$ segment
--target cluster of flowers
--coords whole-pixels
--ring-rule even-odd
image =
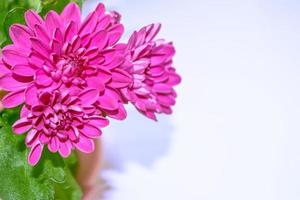
[[[80,8],[74,3],[69,3],[60,15],[52,10],[43,19],[34,11],[30,10],[25,13],[26,25],[15,24],[10,28],[9,33],[13,44],[4,47],[0,59],[0,88],[8,92],[2,101],[4,108],[11,108],[22,105],[20,119],[14,123],[13,129],[16,134],[27,133],[25,141],[27,146],[31,148],[27,161],[32,165],[37,165],[45,145],[53,153],[57,152],[64,157],[68,157],[74,148],[86,153],[94,152],[94,144],[93,140],[101,135],[101,129],[109,124],[107,117],[122,120],[126,118],[125,104],[131,102],[142,114],[156,121],[156,113],[171,114],[171,108],[175,103],[176,94],[173,87],[179,83],[180,79],[172,65],[172,58],[175,53],[172,43],[154,39],[160,29],[160,24],[152,24],[133,33],[127,44],[117,43],[125,30],[120,22],[120,15],[115,12],[106,12],[103,4],[99,4],[95,10],[87,16],[85,20],[81,21]]]

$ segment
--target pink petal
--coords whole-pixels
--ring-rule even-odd
[[[32,10],[28,10],[30,11],[26,11],[25,16],[26,24],[33,30],[35,25],[38,24],[42,24],[43,22],[42,18],[34,11]]]
[[[76,127],[72,126],[71,125],[71,129],[68,131],[68,135],[69,137],[72,141],[76,141],[79,137],[80,134],[78,129]]]
[[[142,96],[146,96],[150,94],[150,92],[147,88],[141,87],[142,88],[135,89],[134,92],[139,95]]]
[[[92,66],[94,66],[104,62],[105,60],[104,56],[100,55],[96,55],[95,57],[89,58],[89,60],[88,64]]]
[[[110,81],[111,79],[111,72],[107,71],[109,70],[104,70],[100,69],[98,71],[97,77],[104,83],[106,83]]]
[[[38,104],[39,100],[37,96],[37,89],[35,85],[32,85],[26,89],[25,94],[25,102],[30,105],[34,105]]]
[[[141,111],[146,111],[147,110],[146,107],[145,102],[143,100],[139,100],[134,103],[134,104],[137,109]]]
[[[157,118],[154,112],[144,112],[143,114],[150,119],[155,120],[153,121],[157,121]]]
[[[80,37],[76,35],[71,41],[71,49],[69,50],[74,51],[75,51],[79,49],[81,45],[81,38]]]
[[[99,52],[97,47],[92,47],[88,49],[84,54],[84,56],[87,56],[89,58],[93,58],[97,56],[99,56]]]
[[[31,112],[34,116],[39,116],[39,119],[36,119],[35,124],[43,123],[42,122],[43,116],[41,115],[43,115],[45,111],[45,107],[42,105],[34,105],[33,107],[32,105]]]
[[[110,111],[118,109],[119,107],[118,99],[115,98],[115,94],[111,91],[107,89],[106,88],[104,95],[100,96],[98,99],[99,107],[101,107],[101,108],[106,110],[110,110]]]
[[[94,126],[90,124],[85,124],[83,128],[81,129],[80,130],[81,133],[90,138],[97,138],[101,136],[102,132],[101,130]]]
[[[125,109],[123,104],[121,103],[119,103],[119,108],[116,113],[114,112],[112,113],[108,112],[108,116],[114,119],[120,120],[124,120],[127,116],[127,113]]]
[[[45,58],[44,58],[37,53],[33,51],[34,52],[31,52],[28,59],[29,59],[28,64],[29,62],[29,65],[35,68],[37,68],[37,69],[42,67],[45,63]]]
[[[90,117],[89,118],[89,123],[95,126],[96,127],[102,128],[108,126],[109,124],[109,120],[103,117],[99,116],[92,116]]]
[[[58,55],[62,54],[61,53],[61,51],[62,47],[60,42],[55,39],[53,39],[50,43],[51,48],[54,53]]]
[[[43,145],[39,143],[37,144],[31,148],[31,150],[28,157],[28,161],[30,165],[35,166],[38,162],[40,160],[43,149]]]
[[[107,65],[114,61],[116,58],[116,56],[118,52],[114,49],[106,49],[101,52],[102,56],[106,57],[105,58],[105,65]],[[123,57],[125,56],[120,56]]]
[[[2,52],[3,58],[4,61],[11,66],[14,66],[20,64],[26,64],[28,62],[27,58],[24,53],[25,52],[20,52],[20,50],[15,49],[11,46],[6,46],[3,50]]]
[[[105,61],[106,61],[105,68],[108,69],[113,69],[119,66],[125,62],[123,61],[125,61],[123,56],[121,56],[111,55],[112,58],[107,58],[106,56]],[[109,63],[109,59],[111,59],[110,61]]]
[[[158,55],[165,56],[165,59],[169,60],[173,55],[174,57],[175,52],[176,52],[174,47],[172,43],[163,43],[161,44],[155,48],[153,50],[153,54]]]
[[[56,29],[60,29],[62,25],[61,24],[62,19],[61,18],[55,11],[51,11],[49,12],[48,12],[45,19],[45,23],[48,30],[50,34],[51,35],[52,35]]]
[[[60,142],[59,148],[59,152],[61,156],[65,158],[69,156],[71,153],[71,147],[68,143],[68,141],[64,142]]]
[[[22,77],[31,77],[35,75],[35,69],[34,69],[28,65],[23,64],[21,65],[17,65],[12,68],[14,74],[15,74]]]
[[[27,146],[31,146],[35,144],[36,144],[39,134],[38,135],[37,130],[33,129],[29,131],[26,136],[25,141],[25,142]]]
[[[30,47],[30,42],[29,38],[33,35],[32,34],[31,30],[27,28],[27,27],[23,25],[15,24],[10,27],[9,33],[11,40],[12,38],[13,43],[22,47]]]
[[[39,136],[39,141],[43,144],[48,144],[50,141],[51,137],[50,137],[43,133],[42,132]]]
[[[48,44],[50,40],[50,38],[45,26],[39,25],[41,24],[36,24],[35,27],[35,32],[38,37],[43,43]]]
[[[79,97],[82,102],[83,105],[90,105],[96,102],[98,98],[99,94],[99,91],[96,89],[87,89],[85,90],[79,94]]]
[[[33,123],[35,127],[35,129],[39,130],[39,131],[43,129],[45,126],[43,119],[43,114],[42,116],[40,111],[39,113],[39,117],[35,118],[33,121]],[[34,112],[36,113],[33,113],[34,115],[39,112]]]
[[[167,114],[172,114],[172,109],[169,107],[165,106],[161,106],[161,109],[160,109],[162,113]]]
[[[78,26],[74,21],[70,21],[66,28],[64,37],[65,42],[70,42],[75,35],[77,34],[78,30]]]
[[[140,30],[139,31],[137,35],[136,41],[136,45],[137,47],[142,45],[145,44],[146,29],[146,27],[144,27]]]
[[[62,44],[64,41],[63,42],[63,38],[64,40],[63,35],[60,29],[56,28],[54,32],[54,39],[55,39]]]
[[[89,105],[91,106],[86,106],[82,109],[85,110],[83,112],[88,115],[93,114],[95,113],[96,109],[97,108],[93,105]]]
[[[134,60],[136,60],[140,58],[145,57],[150,60],[148,57],[149,57],[148,53],[149,54],[151,50],[151,46],[148,44],[146,44],[144,45],[139,46],[134,49],[134,52],[131,59]]]
[[[132,78],[130,77],[122,71],[120,70],[114,70],[114,72],[112,74],[112,81],[108,84],[113,88],[121,88],[126,87],[130,84],[132,83]]]
[[[30,112],[30,111],[25,104],[24,106],[22,106],[20,113],[20,117],[23,118],[28,116]]]
[[[36,77],[36,83],[41,86],[47,86],[51,85],[53,81],[51,77],[50,77],[42,70],[41,70],[37,72]]]
[[[54,90],[58,89],[62,84],[62,82],[58,82],[52,81],[52,84],[44,89],[46,90],[44,91],[52,92]]]
[[[92,33],[95,29],[97,23],[98,17],[97,19],[97,15],[94,11],[93,13],[90,13],[82,24],[79,30],[80,37],[81,36],[82,36],[89,33]]]
[[[80,9],[78,5],[75,3],[71,2],[65,7],[61,14],[61,17],[65,24],[65,25],[69,23],[71,21],[75,22],[77,27],[80,23],[81,19],[80,20],[81,14]]]
[[[103,17],[98,23],[96,27],[96,31],[106,30],[109,25],[110,25],[111,21],[111,16],[107,15]]]
[[[121,37],[123,33],[123,29],[122,31],[119,31],[109,32],[108,39],[109,43],[108,41],[109,45],[113,45],[117,42],[118,42]]]
[[[157,101],[161,104],[165,106],[171,106],[175,105],[175,101],[174,97],[166,95],[157,95]]]
[[[27,87],[28,83],[22,83],[13,78],[11,74],[5,74],[4,76],[0,77],[0,88],[4,90],[10,91],[14,91],[22,89],[25,89]]]
[[[149,112],[149,110],[153,111],[157,110],[158,104],[157,106],[157,102],[154,102],[149,99],[145,101],[144,100],[146,110],[148,110]]]
[[[49,105],[52,99],[52,94],[48,92],[43,92],[40,96],[39,98],[41,102],[45,105]]]
[[[130,98],[133,102],[134,100],[133,96],[137,96],[135,95],[134,94],[134,93],[127,88],[122,88],[121,90],[120,88],[120,93],[125,104],[126,103],[128,103],[128,101]],[[126,99],[126,102],[125,101]]]
[[[181,81],[181,77],[178,75],[174,73],[175,74],[171,74],[169,75],[168,84],[173,85],[173,86],[178,85]]]
[[[161,64],[164,63],[166,58],[165,59],[165,55],[154,55],[156,56],[152,56],[150,57],[151,63],[152,66],[156,66]]]
[[[90,42],[90,40],[91,34],[87,33],[86,34],[80,35],[81,39],[82,39],[82,43],[81,46],[84,47],[88,47],[88,46]]]
[[[105,11],[105,7],[103,3],[99,3],[96,8],[95,11],[98,17],[99,18],[100,18],[104,15]]]
[[[68,107],[69,112],[75,114],[81,114],[83,111],[81,107],[76,105],[72,105]]]
[[[98,50],[102,50],[105,46],[106,47],[108,39],[108,35],[106,31],[100,31],[94,35],[91,39],[91,43],[90,45],[91,47],[95,46],[98,47]]]
[[[41,56],[46,59],[49,59],[50,55],[50,49],[49,45],[44,43],[44,42],[37,38],[31,38],[32,47],[35,51],[35,52]]]
[[[127,45],[127,49],[130,50],[134,49],[134,48],[136,45],[138,33],[135,31],[135,33],[134,31],[132,35],[131,35]]]
[[[102,81],[101,77],[95,76],[91,77],[86,78],[86,81],[89,88],[94,88],[101,92],[104,91],[105,87],[104,83]]]
[[[68,140],[68,136],[64,133],[66,132],[58,132],[56,135],[58,138],[60,142],[64,142]]]
[[[160,84],[155,84],[153,87],[153,91],[159,93],[164,94],[168,94],[172,92],[172,87],[168,85],[164,84],[162,84],[158,83]]]
[[[15,80],[22,83],[26,84],[30,84],[34,79],[34,77],[32,76],[26,76],[25,74],[21,75],[22,74],[13,73],[12,75]]]
[[[149,79],[150,80],[154,82],[155,83],[160,83],[168,81],[169,77],[170,76],[166,73],[164,73],[160,76],[156,77],[148,77]]]
[[[139,60],[134,62],[133,67],[134,72],[137,73],[143,73],[147,67],[148,67],[150,63],[149,59],[141,59]]]
[[[92,153],[94,151],[95,147],[93,139],[90,139],[86,137],[83,135],[82,134],[79,138],[79,141],[76,143],[74,143],[74,146],[79,150],[85,153]]]
[[[7,68],[5,64],[0,60],[0,76],[4,76],[3,75],[11,72],[12,71],[8,68]]]
[[[161,24],[159,23],[155,24],[152,24],[146,27],[147,31],[147,34],[145,40],[147,42],[152,41],[154,38],[159,32],[161,28]]]
[[[21,91],[12,92],[8,93],[2,100],[2,103],[5,108],[11,108],[21,105],[23,102],[24,104],[24,98],[25,90],[19,90]]]
[[[59,147],[59,142],[57,138],[58,137],[52,137],[48,145],[48,148],[50,152],[54,153],[58,151]]]
[[[12,125],[13,131],[17,134],[22,134],[26,132],[32,128],[32,123],[26,118],[22,118],[18,120]]]
[[[112,16],[112,22],[110,23],[115,24],[120,23],[121,19],[121,14],[116,11],[112,10],[114,11],[109,11],[109,15]]]

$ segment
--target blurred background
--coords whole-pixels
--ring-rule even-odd
[[[91,12],[99,2],[104,2],[107,8],[122,13],[122,21],[126,27],[125,42],[133,31],[153,22],[160,22],[164,25],[160,36],[174,42],[177,49],[175,64],[184,81],[177,89],[179,97],[172,116],[160,116],[157,123],[144,118],[130,106],[127,120],[123,122],[114,122],[104,132],[103,140],[105,152],[105,165],[101,174],[107,186],[103,199],[112,200],[262,200],[300,200],[300,96],[299,92],[300,80],[300,1],[296,0],[178,0],[154,0],[150,1],[132,0],[87,0],[84,6],[84,14]]]

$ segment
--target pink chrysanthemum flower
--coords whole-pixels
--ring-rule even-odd
[[[17,24],[12,26],[9,31],[13,44],[4,47],[0,61],[0,74],[4,74],[0,79],[0,88],[10,92],[3,99],[3,103],[4,107],[9,108],[17,106],[24,103],[31,105],[31,96],[39,90],[50,91],[60,88],[65,88],[70,93],[78,93],[80,90],[89,88],[98,90],[99,98],[96,103],[98,108],[105,115],[119,119],[123,119],[127,116],[120,98],[115,98],[118,94],[116,90],[127,86],[131,82],[130,75],[119,67],[124,61],[123,55],[119,55],[113,46],[120,38],[123,32],[123,26],[116,20],[116,16],[106,12],[103,4],[99,4],[95,11],[90,14],[84,21],[81,21],[79,7],[74,3],[69,3],[60,15],[53,11],[50,11],[43,20],[38,14],[31,10],[25,13],[26,26]]]
[[[123,68],[130,74],[132,74],[133,82],[128,88],[120,89],[125,99],[129,101],[142,113],[151,119],[156,120],[156,116],[155,113],[160,113],[171,114],[172,112],[171,106],[175,104],[176,93],[173,87],[181,82],[181,78],[175,71],[172,65],[172,59],[175,53],[175,50],[172,44],[163,40],[154,40],[160,29],[160,24],[153,24],[143,28],[137,32],[134,32],[129,40],[128,44],[121,44],[116,46],[121,52],[125,52],[127,55],[127,62],[123,64]]]
[[[100,128],[104,127],[108,125],[108,120],[100,116],[93,104],[96,102],[99,95],[97,89],[87,89],[75,96],[70,95],[68,91],[52,91],[51,93],[47,91],[36,93],[32,98],[35,102],[34,106],[25,105],[21,112],[21,118],[13,124],[13,129],[16,134],[22,134],[29,131],[26,137],[26,144],[32,149],[28,157],[28,162],[32,165],[36,165],[41,156],[44,145],[48,145],[48,150],[54,153],[57,152],[63,157],[68,157],[70,154],[72,149],[75,148],[85,153],[90,153],[94,151],[94,138],[98,138],[101,134]]]
[[[61,156],[66,157],[70,155],[72,148],[87,153],[94,151],[94,139],[101,135],[101,129],[109,124],[106,116],[117,119],[125,119],[126,113],[123,103],[132,102],[138,110],[149,118],[156,120],[156,113],[170,114],[175,103],[176,93],[173,87],[181,82],[180,76],[176,74],[172,60],[175,50],[172,44],[163,40],[154,40],[160,29],[160,24],[153,24],[143,28],[139,32],[134,32],[127,44],[117,44],[124,30],[123,26],[120,22],[120,14],[116,12],[106,12],[103,4],[99,4],[94,12],[90,13],[85,20],[81,21],[79,7],[74,3],[69,3],[60,15],[51,10],[43,19],[31,9],[25,13],[26,25],[14,24],[9,31],[13,44],[4,47],[0,56],[0,88],[9,93],[1,100],[5,108],[11,108],[24,104],[21,110],[21,118],[13,124],[13,129],[16,134],[22,134],[28,132],[26,136],[26,145],[31,148],[27,161],[32,165],[37,164],[46,145],[51,152],[58,152]]]

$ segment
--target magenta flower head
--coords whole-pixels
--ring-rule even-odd
[[[176,93],[173,87],[181,82],[181,77],[177,74],[173,65],[172,59],[175,53],[175,50],[172,43],[162,40],[154,40],[160,29],[160,24],[151,24],[134,33],[129,40],[128,44],[122,44],[118,45],[118,49],[127,55],[127,62],[122,66],[128,73],[132,74],[133,82],[129,87],[120,89],[126,100],[130,101],[140,112],[151,119],[156,120],[155,113],[160,113],[171,114],[172,112],[171,106],[175,104]]]
[[[61,91],[55,90],[49,93],[48,91],[36,93],[31,97],[35,103],[31,106],[25,105],[21,112],[21,118],[13,124],[13,129],[16,134],[22,134],[29,131],[26,137],[26,144],[32,149],[28,157],[28,161],[31,165],[35,165],[39,161],[44,145],[48,145],[49,151],[54,153],[57,152],[63,157],[68,157],[73,149],[75,148],[85,153],[90,153],[94,151],[94,143],[93,139],[100,137],[101,133],[100,128],[104,127],[108,125],[108,120],[101,116],[97,109],[93,105],[97,100],[99,94],[96,89],[87,89],[75,96],[70,95],[68,90]]]
[[[50,11],[46,16],[44,21],[35,11],[30,10],[25,13],[26,26],[17,24],[12,26],[9,31],[13,44],[3,48],[0,66],[0,73],[4,74],[0,79],[0,87],[5,90],[10,92],[4,97],[3,102],[4,107],[9,108],[17,106],[25,102],[29,104],[31,96],[37,91],[41,90],[51,91],[62,87],[67,89],[70,93],[87,88],[96,89],[99,93],[99,98],[98,107],[106,115],[119,119],[123,119],[127,116],[124,110],[123,105],[119,100],[114,98],[115,89],[126,87],[131,82],[130,75],[117,67],[124,62],[123,55],[119,55],[113,46],[120,38],[124,29],[111,13],[106,13],[103,4],[99,4],[94,12],[90,13],[86,19],[81,22],[79,6],[74,3],[69,3],[60,15],[54,11]]]

